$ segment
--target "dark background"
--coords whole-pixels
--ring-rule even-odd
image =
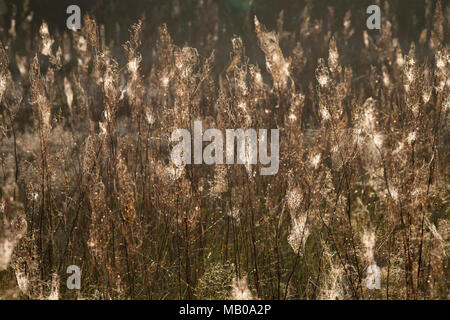
[[[335,9],[336,17],[341,20],[347,10],[351,10],[356,19],[362,15],[366,16],[365,9],[372,4],[377,4],[376,0],[258,0],[180,0],[176,1],[170,0],[29,0],[29,7],[35,14],[35,22],[45,20],[53,27],[64,28],[66,19],[66,8],[73,3],[79,5],[83,13],[87,12],[96,17],[98,22],[105,25],[107,29],[113,29],[116,22],[127,26],[138,18],[145,16],[153,26],[166,22],[170,25],[174,23],[180,25],[177,31],[182,32],[181,27],[186,27],[189,21],[197,20],[200,27],[201,21],[209,17],[196,15],[196,8],[201,3],[214,2],[218,7],[220,23],[226,23],[232,33],[240,34],[244,32],[242,17],[247,15],[260,17],[268,27],[274,27],[279,12],[284,9],[285,25],[287,29],[295,28],[302,19],[301,14],[303,7],[309,2],[313,9],[312,19],[322,19],[326,20],[328,13],[327,7],[332,5]],[[425,0],[389,0],[391,11],[395,12],[399,23],[399,33],[414,38],[424,28]],[[9,23],[13,5],[17,7],[18,13],[22,12],[26,0],[0,0],[5,8],[1,10],[3,23]],[[180,13],[175,13],[174,6],[177,2],[180,7]]]
[[[66,32],[66,8],[73,3],[79,5],[83,15],[88,13],[96,19],[99,25],[104,25],[107,42],[114,39],[116,44],[125,42],[128,38],[128,28],[139,19],[144,19],[144,49],[152,50],[157,37],[158,27],[165,22],[177,46],[189,45],[197,48],[201,55],[208,56],[212,48],[205,45],[205,29],[212,32],[216,23],[220,31],[218,39],[214,47],[216,51],[216,62],[220,64],[228,61],[231,44],[230,39],[234,34],[243,37],[247,55],[259,62],[263,57],[257,45],[253,22],[254,14],[270,30],[276,29],[279,12],[284,11],[284,31],[298,31],[303,18],[302,12],[307,2],[312,6],[310,21],[323,20],[324,28],[332,31],[342,29],[343,17],[349,9],[352,14],[352,26],[359,46],[350,48],[354,59],[358,59],[362,33],[366,28],[366,8],[372,4],[379,3],[382,8],[382,19],[384,14],[384,2],[373,0],[276,0],[108,0],[0,0],[0,32],[4,34],[9,30],[13,16],[18,27],[30,12],[34,12],[31,32],[36,34],[43,19],[49,24],[50,32]],[[408,48],[411,41],[417,41],[422,30],[429,26],[425,25],[426,0],[392,0],[388,2],[390,7],[389,18],[397,21],[393,25],[393,33],[398,37],[402,47]],[[334,7],[334,18],[330,17],[328,6]],[[433,11],[436,2],[431,0]],[[20,51],[20,41],[15,43]],[[20,28],[16,28],[20,39]],[[376,35],[379,31],[370,31]]]

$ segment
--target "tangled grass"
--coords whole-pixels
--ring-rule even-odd
[[[405,50],[395,35],[395,15],[385,3],[381,32],[363,31],[363,37],[356,38],[349,11],[334,34],[325,28],[323,22],[305,18],[297,31],[283,30],[283,13],[279,17],[277,30],[271,32],[254,16],[254,33],[266,62],[263,66],[252,63],[245,53],[245,42],[239,37],[233,37],[229,63],[223,71],[215,67],[215,51],[204,57],[195,48],[175,45],[165,25],[161,25],[151,64],[143,66],[141,33],[145,22],[139,21],[131,27],[129,41],[123,44],[122,59],[113,43],[106,44],[104,29],[86,14],[81,31],[54,35],[44,21],[38,35],[25,39],[26,55],[16,50],[16,32],[12,28],[0,48],[0,199],[0,294],[2,298],[43,299],[248,299],[449,299],[449,155],[450,71],[450,7],[428,0],[427,25],[419,39]],[[278,128],[280,132],[280,171],[274,176],[258,176],[257,166],[191,165],[176,167],[170,162],[171,132],[178,128],[190,128],[197,118],[203,121],[204,128]],[[68,290],[65,284],[67,266],[78,265],[82,271],[82,290]],[[343,63],[350,42],[361,42],[360,61]],[[219,28],[210,29],[205,37],[212,48]],[[310,7],[306,6],[302,15],[308,18]],[[28,29],[27,23],[14,27]]]

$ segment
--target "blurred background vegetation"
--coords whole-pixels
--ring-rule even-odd
[[[66,28],[66,8],[73,3],[79,5],[83,15],[87,13],[94,17],[100,25],[104,25],[106,40],[121,44],[128,40],[128,27],[139,19],[144,19],[144,47],[151,50],[158,33],[157,28],[165,22],[175,43],[181,46],[188,45],[197,48],[201,55],[208,56],[212,48],[205,43],[204,30],[218,29],[219,38],[215,39],[216,63],[223,64],[228,62],[231,45],[230,39],[234,35],[242,36],[246,49],[246,54],[259,63],[263,57],[258,47],[253,24],[254,14],[271,30],[276,29],[279,15],[283,11],[284,31],[298,31],[304,17],[302,13],[306,5],[311,5],[311,22],[323,20],[323,29],[333,32],[341,28],[345,13],[351,11],[352,26],[355,30],[355,39],[361,39],[367,20],[366,7],[377,2],[382,8],[382,17],[386,10],[379,0],[294,0],[133,0],[29,0],[0,0],[0,34],[7,33],[11,26],[11,21],[14,16],[16,25],[20,25],[30,12],[33,12],[32,33],[36,33],[43,19],[48,23],[51,31],[63,32]],[[425,22],[426,0],[390,0],[389,5],[390,15],[393,15],[397,23],[393,25],[393,33],[398,35],[402,47],[408,48],[410,41],[417,41],[422,30],[428,27]],[[360,57],[359,46],[350,49],[356,59]],[[330,7],[335,13],[330,15]],[[17,34],[20,40],[20,29]],[[376,35],[380,31],[372,31]],[[358,45],[362,45],[362,41],[358,41]]]

